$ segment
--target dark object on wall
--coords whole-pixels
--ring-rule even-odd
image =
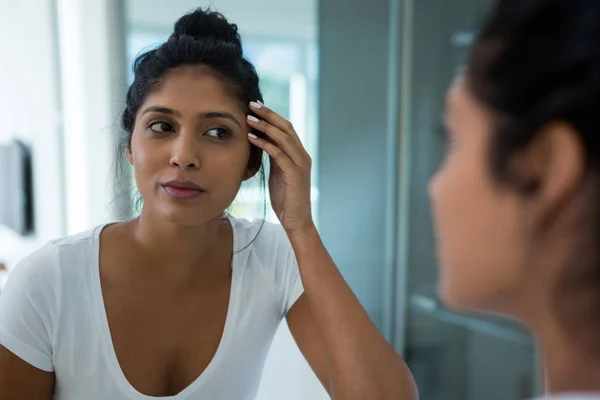
[[[32,163],[30,151],[26,145],[18,140],[14,140],[5,144],[0,145],[0,224],[4,225],[23,236],[32,233],[34,228],[33,207]]]

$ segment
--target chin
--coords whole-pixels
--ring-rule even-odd
[[[438,287],[438,296],[442,304],[446,307],[453,310],[461,312],[471,312],[484,313],[488,311],[487,307],[483,305],[487,302],[473,290],[463,285],[459,285],[453,284],[442,278]]]
[[[517,311],[514,299],[518,298],[517,294],[507,296],[507,293],[489,292],[482,292],[480,288],[470,287],[467,285],[451,285],[442,281],[438,289],[438,295],[441,302],[447,308],[458,312],[474,314],[485,316],[509,318],[515,320],[519,320]]]
[[[451,309],[458,310],[462,310],[468,308],[463,298],[452,290],[445,283],[441,282],[438,288],[438,295],[439,299],[444,306]]]
[[[437,289],[437,296],[440,302],[446,307],[451,309],[460,310],[464,309],[466,305],[464,295],[465,291],[461,289],[461,285],[457,285],[456,279],[449,278],[455,275],[448,266],[447,262],[444,262],[439,251],[438,253],[439,275]]]

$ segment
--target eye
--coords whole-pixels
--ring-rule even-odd
[[[207,131],[206,131],[205,135],[215,138],[220,139],[226,139],[230,136],[230,132],[228,129],[219,127],[220,128],[214,128]]]
[[[162,133],[169,132],[173,132],[174,130],[173,126],[171,124],[164,122],[154,122],[149,125],[149,129],[154,132]]]

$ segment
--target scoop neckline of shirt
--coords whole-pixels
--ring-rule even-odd
[[[176,395],[157,397],[144,394],[138,391],[129,381],[125,375],[118,361],[108,322],[101,286],[99,264],[100,236],[102,231],[108,224],[98,226],[93,235],[93,247],[91,267],[92,284],[97,323],[102,336],[102,343],[105,356],[107,356],[118,387],[129,397],[135,400],[184,400],[205,384],[221,361],[230,342],[237,310],[240,280],[238,268],[238,258],[240,253],[237,249],[239,241],[239,235],[237,222],[234,217],[226,216],[232,227],[233,239],[232,276],[228,308],[222,335],[215,353],[207,366],[196,379]]]

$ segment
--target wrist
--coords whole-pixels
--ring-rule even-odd
[[[286,229],[286,232],[291,242],[304,241],[308,239],[313,239],[319,237],[318,231],[313,221],[300,227],[292,229]]]

